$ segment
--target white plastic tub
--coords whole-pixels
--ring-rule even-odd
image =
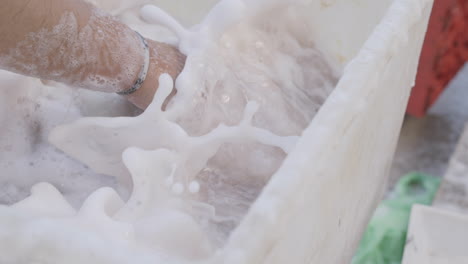
[[[353,255],[369,218],[380,199],[385,186],[389,167],[391,163],[411,88],[414,84],[418,60],[432,6],[432,1],[414,1],[396,0],[386,9],[385,1],[335,1],[328,7],[317,2],[317,16],[312,16],[318,23],[322,42],[338,60],[344,58],[345,70],[336,88],[302,136],[296,148],[270,182],[218,257],[221,263],[269,263],[348,263]],[[347,58],[354,58],[347,64]],[[378,15],[386,13],[382,18]]]
[[[276,172],[246,215],[228,238],[226,244],[213,253],[188,251],[183,253],[197,257],[187,260],[171,259],[172,263],[274,264],[295,263],[339,264],[349,262],[354,253],[363,230],[382,194],[411,89],[414,82],[418,60],[433,0],[351,0],[314,0],[309,3],[314,7],[310,17],[312,26],[308,30],[321,50],[329,57],[330,63],[343,72],[336,87],[290,152],[280,169]],[[138,217],[127,210],[134,203],[139,213],[146,213],[138,205],[139,200],[160,195],[159,190],[151,189],[141,176],[149,177],[153,170],[159,173],[157,164],[153,163],[152,157],[168,153],[132,150],[123,156],[133,176],[135,188],[132,198],[124,204],[112,189],[100,189],[88,198],[80,210],[73,209],[53,187],[44,184],[36,186],[31,197],[11,207],[0,207],[0,254],[0,263],[22,263],[34,261],[49,261],[46,263],[167,263],[168,259],[164,254],[155,260],[135,235],[139,232],[145,236],[147,230],[137,230],[131,219]],[[101,142],[87,136],[89,131],[93,135],[124,123],[137,125],[146,120],[144,116],[136,118],[88,119],[71,126],[76,135],[60,139],[58,145],[64,146],[82,135],[83,144],[99,150]],[[168,227],[151,231],[165,238],[176,249],[178,242],[190,248],[193,238],[201,234],[195,232],[186,237],[180,229],[170,229],[172,216],[191,231],[192,221],[167,214],[161,221]],[[92,168],[114,169],[117,175],[123,166],[122,161],[109,158],[109,164],[99,164],[98,158],[76,148],[75,156]],[[184,17],[184,1],[174,2],[167,0],[158,3],[172,7],[174,15]],[[259,9],[263,5],[272,4],[266,0],[248,2],[225,0],[225,4],[237,4]],[[200,16],[214,1],[202,1],[196,16]],[[152,26],[141,26],[140,32],[152,34]],[[102,110],[86,110],[93,115],[100,115]],[[123,20],[130,24],[137,21],[124,16]],[[120,157],[121,152],[115,151],[107,155]],[[196,18],[186,19],[185,24],[191,24]],[[112,1],[102,1],[112,9]],[[141,138],[149,131],[141,128]],[[103,133],[102,141],[112,138]],[[146,114],[157,112],[153,106]],[[228,18],[226,24],[237,22]],[[30,87],[39,83],[30,81]],[[295,0],[275,1],[288,3]],[[104,168],[112,163],[115,167]],[[146,145],[136,146],[145,149]]]

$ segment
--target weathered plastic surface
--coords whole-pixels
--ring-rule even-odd
[[[403,264],[463,264],[468,263],[468,217],[465,215],[461,215],[438,209],[420,205],[413,206],[412,213],[403,262]]]
[[[414,82],[418,60],[432,5],[431,0],[395,0],[388,12],[354,59],[347,65],[338,86],[321,109],[299,142],[297,148],[290,154],[282,167],[267,186],[242,223],[232,235],[225,249],[218,254],[219,263],[269,263],[349,263],[366,224],[380,199],[402,122],[411,87]],[[354,14],[348,21],[338,15],[344,13],[348,1],[330,1],[334,3],[322,20],[343,19],[341,25],[375,12],[371,7],[377,1],[359,1],[363,16]],[[330,32],[328,41],[333,44],[336,40]],[[329,45],[329,49],[339,50],[338,46]],[[348,55],[352,58],[353,52],[350,48]],[[355,43],[347,43],[352,48]]]

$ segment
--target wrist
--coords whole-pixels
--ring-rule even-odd
[[[150,62],[146,78],[139,89],[133,93],[125,96],[128,100],[140,108],[145,109],[152,101],[159,85],[159,78],[161,74],[167,73],[175,80],[184,67],[186,57],[178,51],[178,49],[168,44],[156,42],[151,40],[147,40],[149,46],[150,58]],[[175,88],[172,94],[166,100],[166,104],[176,92]]]
[[[150,53],[149,46],[145,38],[142,36],[137,32],[135,32],[135,35],[137,35],[140,41],[141,50],[143,50],[143,61],[141,65],[141,67],[138,73],[136,78],[133,83],[129,88],[116,92],[120,95],[130,95],[138,91],[141,87],[145,81],[148,73],[150,61]]]

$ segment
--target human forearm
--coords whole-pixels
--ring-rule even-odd
[[[74,86],[110,92],[122,91],[132,86],[143,64],[144,56],[141,41],[133,31],[110,16],[94,8],[86,2],[78,0],[6,0],[0,6],[0,67],[9,70],[23,74],[66,83]]]

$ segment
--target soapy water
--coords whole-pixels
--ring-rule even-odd
[[[66,189],[43,183],[33,187],[31,196],[0,210],[0,224],[8,229],[0,230],[1,260],[7,263],[27,263],[33,261],[77,263],[159,263],[202,260],[210,257],[216,249],[220,248],[283,161],[337,82],[339,72],[315,44],[308,20],[308,1],[252,1],[247,8],[244,2],[224,0],[219,2],[199,25],[187,30],[155,6],[145,6],[140,14],[148,23],[158,23],[175,34],[167,34],[167,39],[178,39],[179,48],[188,56],[185,68],[175,83],[177,94],[163,112],[162,105],[174,87],[173,80],[167,75],[161,75],[160,86],[152,104],[144,113],[135,117],[88,117],[53,129],[48,138],[55,146],[91,169],[92,173],[81,165],[72,164],[70,168],[76,175],[74,189],[87,189],[92,179],[105,179],[101,184],[115,187],[114,178],[121,183],[118,192],[108,187],[101,188],[89,195],[81,205],[84,194],[67,196]],[[40,145],[39,149],[25,149],[37,156],[54,158],[60,153],[44,143],[25,144],[25,148]],[[38,132],[51,130],[31,122],[17,126],[29,126],[32,135],[48,136]],[[21,181],[22,171],[16,168],[14,181]],[[65,174],[71,161],[67,159],[60,171]],[[47,160],[27,161],[39,166]],[[121,15],[125,20],[136,22],[134,17]],[[131,14],[135,9],[124,9],[120,12]],[[81,113],[74,113],[69,120],[78,117]],[[48,112],[42,117],[47,119],[52,113]],[[127,201],[125,190],[131,193]],[[29,141],[34,136],[24,135]],[[145,29],[162,27],[153,25]]]

